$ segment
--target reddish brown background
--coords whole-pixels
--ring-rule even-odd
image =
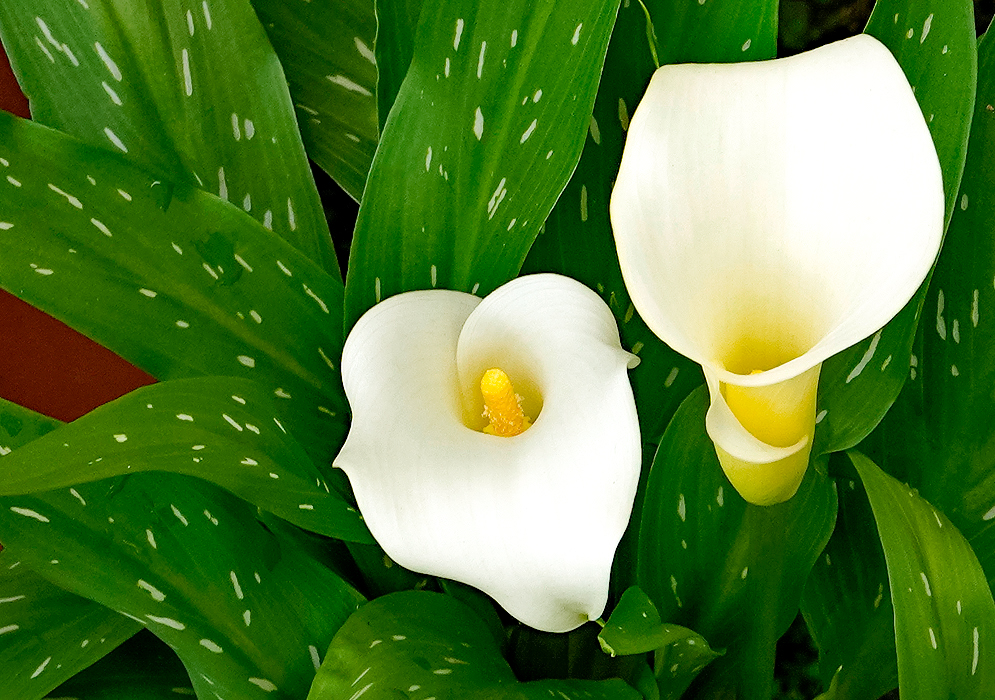
[[[100,405],[120,396],[137,387],[155,381],[150,376],[51,317],[21,301],[0,289],[0,396],[32,409],[64,421],[72,420]],[[26,118],[29,116],[28,102],[18,87],[5,54],[0,49],[0,108]]]

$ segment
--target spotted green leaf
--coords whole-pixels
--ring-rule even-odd
[[[599,635],[599,641],[603,650],[611,655],[629,655],[653,652],[660,697],[678,699],[700,670],[723,652],[714,652],[703,637],[692,630],[676,625],[662,623],[658,610],[646,594],[637,587],[631,587],[625,591]]]
[[[963,172],[977,80],[977,52],[972,3],[968,0],[878,0],[866,31],[883,42],[897,58],[912,86],[933,138],[941,166],[946,196],[946,221],[950,221]],[[830,359],[824,364],[820,381],[818,416],[820,424],[815,439],[815,453],[851,448],[865,437],[881,420],[897,396],[908,375],[912,344],[926,292],[925,282],[920,290],[894,319],[875,335]]]
[[[622,681],[538,681],[520,684],[504,659],[486,625],[469,607],[449,596],[428,592],[406,591],[383,596],[365,605],[344,624],[334,638],[307,700],[335,700],[361,696],[366,700],[391,700],[417,693],[415,697],[464,698],[476,700],[527,700],[554,697],[570,700],[637,700],[641,696]]]
[[[290,540],[271,533],[256,521],[254,508],[210,484],[186,476],[160,473],[129,475],[28,496],[0,497],[0,529],[11,554],[57,585],[120,612],[145,625],[177,652],[187,669],[198,695],[246,698],[301,698],[305,693],[320,662],[320,652],[363,598],[327,568],[310,558]]]
[[[282,240],[236,208],[203,191],[159,181],[114,154],[96,149],[44,127],[0,112],[0,286],[69,324],[162,380],[201,375],[232,376],[257,380],[278,398],[285,424],[319,465],[328,463],[344,436],[347,410],[336,365],[341,351],[342,286]]]
[[[771,698],[775,644],[797,615],[803,584],[834,529],[837,497],[820,464],[812,465],[797,495],[786,503],[770,507],[747,505],[725,478],[703,424],[708,404],[707,391],[701,386],[684,401],[665,432],[650,471],[639,529],[637,583],[655,604],[663,620],[695,630],[714,647],[728,652],[708,665],[691,686],[692,697]]]
[[[361,198],[378,138],[377,106],[374,95],[377,88],[377,67],[373,49],[377,24],[373,0],[334,0],[330,2],[302,2],[298,0],[251,0],[285,71],[298,122],[308,155],[357,201]]]
[[[893,609],[884,554],[870,505],[860,480],[845,458],[834,459],[834,472],[838,471],[839,514],[833,535],[806,582],[802,605],[806,623],[819,649],[819,670],[825,687],[832,685],[831,700],[863,700],[880,697],[898,685],[898,676]]]
[[[143,632],[136,635],[95,664],[57,688],[50,697],[66,698],[71,697],[77,700],[133,700],[138,697],[144,700],[177,700],[194,694],[187,672],[174,652],[151,634]]]
[[[33,700],[45,697],[53,689],[79,671],[98,660],[141,629],[137,623],[111,610],[59,588],[36,574],[6,549],[0,555],[0,665],[4,670],[3,697]]]
[[[335,275],[338,269],[328,230],[299,135],[283,70],[247,0],[204,0],[200,3],[171,0],[141,5],[84,1],[54,5],[44,0],[5,3],[0,11],[0,28],[15,71],[31,101],[33,118],[45,124],[69,132],[89,143],[120,153],[163,180],[201,187],[237,204]]]
[[[970,540],[986,572],[990,584],[995,584],[995,466],[991,448],[995,427],[995,399],[990,391],[995,378],[995,315],[991,312],[995,299],[995,260],[991,224],[995,211],[995,193],[990,166],[995,152],[995,33],[989,32],[979,45],[979,85],[968,158],[958,202],[926,301],[924,319],[912,360],[910,378],[892,414],[888,416],[879,435],[884,447],[873,455],[883,468],[915,485],[929,501],[941,509]]]
[[[212,481],[249,502],[309,530],[347,540],[372,541],[357,511],[332,489],[295,440],[284,429],[270,395],[252,382],[227,378],[200,378],[163,382],[137,390],[0,458],[0,494],[9,496],[68,488],[100,479],[146,471],[167,471]]]
[[[970,545],[949,519],[908,487],[885,473],[859,452],[849,452],[849,457],[864,483],[884,549],[895,616],[899,686],[904,700],[946,700],[951,697],[966,700],[989,697],[995,680],[995,605],[983,571]]]
[[[534,3],[529,0],[482,4],[472,0],[445,0],[421,16],[411,64],[385,126],[360,209],[347,275],[347,329],[378,300],[403,291],[436,287],[486,294],[516,275],[535,236],[578,161],[619,0],[607,2]]]
[[[414,50],[415,35],[421,12],[422,0],[376,0],[377,29],[376,47],[378,76],[377,83],[377,95],[379,124],[385,124],[410,65]]]

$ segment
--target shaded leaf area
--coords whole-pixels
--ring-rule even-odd
[[[120,153],[161,180],[197,186],[233,201],[334,275],[338,268],[319,199],[300,138],[283,70],[247,0],[209,0],[198,4],[171,0],[140,5],[112,3],[62,3],[56,8],[44,0],[4,3],[0,20],[5,47],[37,121],[65,131],[93,145]]]
[[[331,2],[302,2],[298,0],[250,0],[283,66],[296,112],[301,134],[309,157],[334,179],[355,201],[361,199],[378,138],[377,105],[375,96],[378,72],[373,49],[377,23],[373,0],[335,0]]]
[[[401,697],[423,697],[522,700],[556,697],[566,700],[638,700],[640,694],[619,679],[602,681],[550,680],[519,683],[503,658],[486,624],[468,607],[454,598],[437,593],[406,591],[381,597],[365,605],[344,624],[334,638],[307,700],[328,700],[360,696],[374,700],[394,699]]]
[[[995,605],[983,571],[971,547],[951,521],[910,488],[888,475],[862,454],[850,451],[849,457],[864,483],[884,549],[894,610],[900,693],[905,700],[945,700],[951,697],[965,699],[989,697],[995,680]]]
[[[377,34],[375,45],[377,57],[378,80],[377,85],[378,120],[381,125],[386,124],[389,113],[396,99],[411,62],[414,53],[415,37],[421,13],[422,0],[405,0],[401,2],[394,0],[376,0]]]
[[[171,649],[148,632],[140,632],[95,664],[61,685],[53,692],[51,697],[72,698],[79,700],[132,700],[139,697],[145,700],[175,700],[179,697],[195,695],[188,675],[181,661]]]
[[[995,73],[995,36],[989,32],[980,43],[979,87],[966,168],[957,205],[927,297],[924,317],[909,371],[910,378],[897,403],[867,446],[870,455],[888,472],[920,489],[922,496],[942,510],[969,539],[984,568],[990,585],[995,585],[995,401],[991,389],[995,381],[995,287],[995,247],[992,240],[991,220],[995,217],[995,201],[991,165],[995,156]]]
[[[786,503],[770,507],[750,506],[736,493],[724,475],[703,425],[709,399],[703,386],[686,398],[664,435],[650,472],[639,531],[637,583],[657,606],[663,620],[697,631],[716,649],[726,649],[726,655],[709,664],[691,686],[694,697],[770,698],[772,693],[775,645],[797,614],[804,583],[834,529],[837,507],[836,493],[820,462],[811,465],[797,495]]]
[[[33,700],[44,697],[61,683],[110,652],[140,629],[140,625],[109,609],[57,587],[35,573],[5,549],[0,555],[0,665],[4,670],[3,697]]]
[[[0,202],[0,286],[67,323],[162,380],[203,375],[234,376],[258,381],[277,397],[286,425],[318,464],[328,463],[345,436],[347,411],[336,364],[341,351],[342,286],[290,246],[229,204],[198,190],[158,181],[120,158],[33,123],[1,113],[0,122]]]
[[[257,523],[253,507],[212,485],[180,475],[161,473],[129,475],[35,495],[0,498],[0,528],[11,554],[57,585],[126,615],[148,627],[179,654],[199,696],[299,698],[305,694],[320,660],[320,652],[363,597],[287,539],[278,537]]]
[[[252,382],[227,378],[201,378],[169,381],[139,389],[80,418],[0,459],[0,495],[11,496],[41,492],[144,471],[164,471],[187,475],[215,483],[247,501],[311,531],[348,540],[371,542],[371,537],[358,512],[336,491],[331,489],[300,446],[283,428],[269,394]],[[3,415],[16,417],[16,407],[9,406]]]
[[[599,641],[603,650],[613,656],[640,654],[654,651],[654,665],[658,688],[658,697],[678,699],[702,669],[723,652],[712,651],[705,639],[692,630],[676,625],[662,623],[658,610],[646,594],[636,586],[625,591],[599,636]]]
[[[833,535],[806,582],[802,605],[806,623],[820,651],[819,668],[824,687],[835,684],[829,697],[835,700],[864,700],[878,697],[898,686],[898,675],[893,610],[884,553],[869,502],[861,482],[847,459],[833,457],[831,471],[838,474],[839,514]]]
[[[884,43],[896,57],[912,86],[933,138],[942,169],[946,202],[946,222],[950,221],[964,169],[977,79],[977,50],[972,5],[969,0],[878,0],[866,31]],[[851,448],[862,440],[876,427],[897,397],[907,376],[913,340],[929,282],[925,283],[900,313],[878,333],[826,361],[821,375],[818,408],[820,420],[814,443],[815,454]]]
[[[485,295],[517,274],[530,246],[578,161],[619,0],[537,4],[526,0],[483,5],[465,0],[445,0],[431,13],[424,13],[417,32],[412,62],[384,128],[358,218],[347,277],[347,329],[375,302],[402,291],[440,287]]]

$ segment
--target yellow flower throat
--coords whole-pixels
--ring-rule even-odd
[[[489,425],[483,428],[483,432],[496,436],[509,437],[519,435],[530,427],[532,423],[529,417],[525,415],[521,405],[521,398],[517,396],[508,375],[502,369],[494,368],[486,371],[479,382],[484,404],[484,415],[489,421]]]

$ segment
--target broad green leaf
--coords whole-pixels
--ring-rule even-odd
[[[377,107],[374,95],[377,84],[377,67],[373,49],[377,24],[373,0],[337,0],[321,2],[302,2],[298,0],[250,0],[285,70],[307,154],[357,201],[361,199],[378,138]]]
[[[0,22],[5,46],[37,121],[68,132],[94,145],[118,152],[162,180],[201,187],[237,204],[334,275],[338,268],[326,223],[300,138],[283,70],[247,0],[206,0],[196,3],[168,0],[146,4],[99,2],[50,3],[43,0],[25,0],[0,7]]]
[[[173,700],[194,694],[187,672],[174,652],[151,634],[146,632],[136,635],[98,662],[60,686],[50,696],[83,700]]]
[[[881,696],[898,685],[898,677],[892,604],[884,555],[872,512],[861,482],[846,459],[841,457],[832,465],[841,467],[836,483],[839,496],[839,514],[833,535],[806,582],[802,605],[806,623],[820,651],[820,674],[826,687],[834,684],[829,696],[835,700],[864,700]]]
[[[377,95],[379,124],[384,125],[409,68],[414,51],[415,36],[421,12],[422,0],[376,0],[377,34],[375,45],[378,75],[377,82]]]
[[[789,502],[770,507],[752,506],[743,501],[725,478],[703,424],[709,397],[702,386],[683,402],[663,437],[649,475],[639,531],[637,583],[649,596],[665,621],[696,630],[715,648],[726,648],[727,654],[708,665],[692,686],[694,697],[771,698],[775,644],[797,615],[803,585],[832,532],[836,514],[836,495],[819,462],[811,465],[799,491]]]
[[[274,535],[257,523],[253,507],[209,484],[185,476],[163,473],[135,474],[35,495],[0,498],[0,530],[12,554],[52,582],[141,622],[175,650],[184,662],[198,695],[245,698],[300,698],[306,693],[320,660],[319,652],[363,599],[336,575],[306,555],[289,540]]]
[[[599,641],[604,651],[612,656],[640,654],[654,651],[654,664],[658,681],[658,696],[664,698],[679,698],[701,669],[723,653],[713,651],[702,636],[691,630],[677,625],[663,624],[656,607],[644,592],[635,586],[625,591],[599,636]]]
[[[6,549],[0,555],[0,665],[3,669],[2,697],[29,700],[41,698],[64,681],[101,658],[140,629],[139,625],[118,613],[55,586],[33,572]]]
[[[0,460],[0,494],[8,496],[41,492],[144,471],[167,471],[211,481],[259,507],[307,529],[343,539],[370,542],[370,536],[359,515],[338,492],[333,492],[299,445],[284,431],[270,395],[252,382],[226,378],[199,378],[164,382],[140,389],[16,450]]]
[[[946,700],[953,697],[963,700],[989,697],[995,680],[995,605],[983,571],[971,547],[950,520],[912,490],[884,472],[860,453],[850,451],[849,456],[864,483],[884,549],[895,616],[899,686],[903,700]]]
[[[883,42],[897,58],[912,86],[932,135],[942,169],[946,201],[946,216],[949,223],[963,173],[977,80],[977,52],[972,3],[967,0],[878,0],[866,31]],[[925,282],[919,291],[899,314],[877,334],[830,359],[824,364],[820,381],[819,404],[820,425],[815,438],[814,453],[835,451],[855,446],[878,424],[898,395],[908,374],[908,361],[926,290]]]
[[[336,365],[341,349],[342,285],[241,211],[211,195],[188,187],[160,182],[120,158],[33,123],[1,113],[0,122],[0,218],[0,285],[91,337],[162,380],[203,375],[235,376],[258,381],[278,398],[286,425],[318,464],[328,463],[345,435],[347,410]]]
[[[361,696],[366,700],[393,700],[417,692],[417,697],[517,700],[548,698],[604,700],[638,700],[640,694],[619,680],[593,681],[537,681],[521,684],[502,657],[485,623],[468,607],[451,597],[429,592],[406,591],[381,597],[365,605],[344,624],[334,638],[307,700],[335,700]]]
[[[995,430],[995,400],[990,389],[995,381],[995,314],[991,313],[995,298],[995,259],[991,223],[995,214],[995,187],[991,167],[995,154],[995,73],[995,34],[989,32],[979,45],[979,86],[968,156],[960,195],[926,301],[926,311],[910,371],[910,380],[878,435],[884,446],[874,456],[887,471],[914,484],[927,500],[939,507],[970,540],[986,572],[990,585],[995,583],[995,467],[992,446]]]
[[[516,275],[536,235],[578,161],[619,0],[537,4],[526,0],[483,4],[468,0],[445,0],[420,18],[412,63],[385,126],[358,217],[347,279],[346,329],[376,302],[399,292],[436,287],[486,294]]]

